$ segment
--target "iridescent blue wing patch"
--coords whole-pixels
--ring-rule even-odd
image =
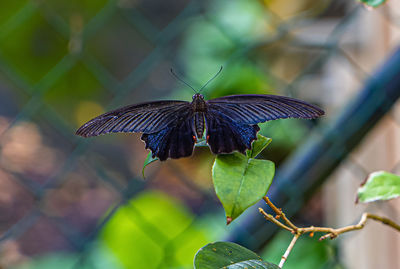
[[[259,128],[257,125],[247,124],[233,121],[232,119],[221,113],[214,111],[211,109],[205,114],[206,128],[207,142],[211,150],[214,154],[229,153],[234,151],[238,151],[244,154],[246,149],[250,149],[252,141],[256,139]]]
[[[162,162],[168,158],[175,158],[187,157],[192,155],[195,142],[195,133],[192,128],[193,122],[193,112],[188,109],[187,110],[181,111],[178,119],[172,122],[165,128],[157,132],[142,135],[141,139],[145,142],[147,148],[149,148],[152,152],[153,158],[158,157]]]

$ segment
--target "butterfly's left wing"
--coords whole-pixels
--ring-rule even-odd
[[[153,158],[158,157],[162,162],[168,158],[175,158],[187,157],[192,155],[195,143],[195,133],[193,129],[193,112],[190,108],[180,112],[176,120],[172,122],[165,128],[157,132],[151,133],[144,133],[141,138],[146,143],[146,149],[149,148],[152,152]]]
[[[193,111],[189,102],[179,101],[156,101],[123,107],[99,116],[86,123],[77,130],[76,134],[85,137],[96,136],[113,132],[143,132],[142,139],[146,144],[146,148],[152,149],[153,157],[157,157],[161,160],[165,160],[169,157],[174,158],[186,157],[191,155],[193,151],[194,143],[192,126],[193,122]]]
[[[208,139],[208,143],[213,153],[228,153],[236,150],[240,152],[244,152],[246,148],[250,149],[252,141],[256,139],[256,135],[259,130],[258,123],[284,118],[298,118],[311,119],[316,118],[324,114],[324,111],[316,106],[300,100],[283,96],[271,95],[233,95],[214,99],[207,101],[206,126]]]

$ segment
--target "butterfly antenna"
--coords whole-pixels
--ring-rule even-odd
[[[172,68],[170,70],[172,74],[175,78],[189,87],[196,93],[198,92],[189,84],[182,79],[176,74]]]
[[[219,70],[212,78],[207,81],[205,85],[203,85],[199,91],[199,93],[213,80],[220,74],[223,68],[223,66],[221,66]]]

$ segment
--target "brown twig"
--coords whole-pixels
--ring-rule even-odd
[[[264,200],[273,210],[277,215],[277,216],[282,217],[282,218],[287,224],[289,226],[293,229],[296,230],[297,228],[286,216],[282,210],[278,208],[270,201],[268,197],[264,196]]]
[[[259,212],[268,220],[272,222],[278,226],[291,232],[292,232],[293,229],[285,225],[279,221],[273,216],[267,213],[261,208],[259,208]]]
[[[273,215],[267,213],[261,208],[259,208],[259,212],[268,220],[280,227],[291,232],[294,236],[290,244],[282,258],[278,267],[282,268],[286,260],[298,238],[302,235],[307,233],[312,236],[316,232],[326,233],[318,239],[321,241],[329,238],[334,239],[339,235],[348,232],[363,229],[368,219],[372,219],[378,221],[395,229],[400,232],[400,225],[389,219],[385,217],[383,217],[369,213],[364,213],[361,218],[359,222],[355,225],[351,225],[336,229],[328,227],[314,227],[314,226],[302,228],[298,227],[291,222],[286,216],[282,210],[278,208],[270,201],[268,197],[263,197],[264,200],[268,205],[275,213],[277,217],[271,216]],[[277,219],[281,218],[286,224],[286,225]]]

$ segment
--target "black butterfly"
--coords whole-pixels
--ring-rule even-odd
[[[297,118],[312,119],[323,115],[324,111],[317,107],[303,101],[287,97],[274,95],[235,95],[222,97],[206,101],[201,93],[195,93],[192,102],[180,101],[157,101],[127,106],[101,115],[91,120],[79,128],[75,134],[85,137],[96,136],[112,132],[142,132],[143,134],[141,138],[152,152],[153,157],[157,157],[162,161],[168,158],[177,158],[191,156],[196,142],[202,139],[205,130],[207,143],[214,154],[229,153],[236,151],[243,153],[251,147],[252,141],[256,139],[256,134],[260,129],[257,124],[268,121],[283,118]]]

